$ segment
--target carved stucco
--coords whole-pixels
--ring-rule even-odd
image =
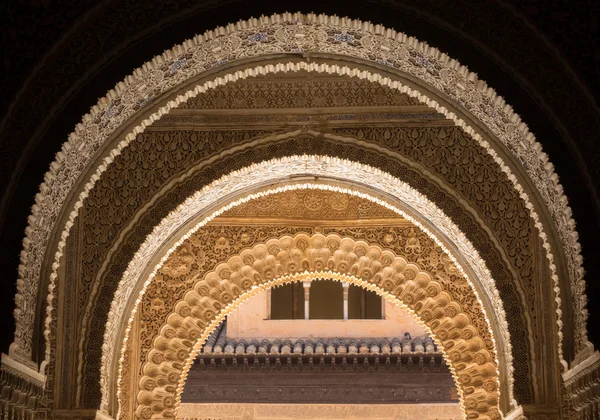
[[[397,181],[379,171],[375,172],[381,176],[370,179],[372,175],[368,175],[368,169],[362,165],[345,163],[339,159],[325,159],[329,165],[321,166],[322,158],[308,157],[293,157],[279,161],[264,162],[263,166],[269,168],[270,176],[277,178],[278,164],[284,165],[282,169],[288,175],[298,160],[302,173],[309,173],[322,176],[328,174],[336,174],[345,173],[345,178],[350,179],[352,178],[348,168],[352,166],[353,170],[367,169],[367,172],[357,177],[373,188],[378,188],[378,182],[383,182],[381,190],[393,195],[400,185]],[[150,250],[164,241],[161,237],[166,238],[191,216],[190,211],[194,214],[202,209],[204,200],[210,200],[212,194],[224,195],[225,191],[215,182],[216,189],[206,188],[199,192],[189,199],[179,208],[180,212],[174,212],[158,226],[154,230],[153,235],[149,236],[147,241],[133,259],[126,274],[135,279],[134,271],[148,265],[147,258],[157,252]],[[403,202],[422,211],[426,214],[425,219],[432,220],[432,224],[436,226],[444,225],[447,229],[453,223],[441,214],[437,213],[438,209],[419,194],[415,196],[409,194],[410,188],[399,195]],[[253,170],[261,172],[261,165],[255,165],[249,170],[239,171],[224,179],[228,180],[226,187],[229,194],[234,187],[232,180],[237,180],[246,186],[251,184]],[[469,263],[478,275],[487,278],[487,280],[478,279],[484,283],[494,284],[483,261],[476,256],[477,252],[472,248],[468,251],[462,252],[463,256],[470,255],[467,259],[475,257],[475,261]],[[457,231],[449,234],[455,245],[460,249],[465,246],[472,247],[462,234]],[[122,323],[109,320],[107,334],[114,335],[115,327]],[[103,355],[103,366],[110,366],[111,353],[109,352]],[[129,280],[121,283],[122,287],[133,287],[138,281]],[[122,300],[131,293],[117,292],[117,297],[122,296]],[[105,343],[104,349],[114,348],[113,342]],[[509,343],[506,328],[501,326],[501,330],[506,332],[500,335],[506,334],[505,343]],[[495,314],[502,313],[502,308],[491,309]],[[154,270],[150,277],[144,284],[149,285],[154,275]],[[501,304],[501,300],[491,299],[492,304]],[[119,314],[123,311],[113,309],[110,314]],[[210,217],[196,226],[196,229],[202,226]],[[401,210],[393,207],[389,207],[402,214]],[[102,383],[109,383],[109,379],[103,379]],[[172,248],[162,260],[166,258],[174,248]],[[336,168],[336,162],[342,165]],[[318,189],[319,185],[310,187]],[[186,238],[184,237],[178,243],[182,242]],[[506,357],[511,357],[508,351]],[[247,198],[238,201],[244,202]],[[224,207],[225,210],[232,205]],[[306,186],[300,185],[300,189]],[[143,296],[143,288],[140,296]],[[377,199],[370,198],[376,202]],[[385,203],[379,201],[380,205]],[[219,210],[216,214],[222,213]],[[312,172],[318,168],[317,172]],[[264,175],[260,175],[263,180]]]
[[[325,277],[340,281],[348,281],[375,291],[413,313],[442,347],[458,387],[462,405],[469,418],[500,419],[498,387],[499,383],[494,347],[488,331],[480,332],[462,306],[452,293],[416,264],[378,246],[332,234],[326,236],[319,234],[299,234],[269,241],[246,250],[222,263],[206,275],[195,279],[182,300],[177,303],[153,343],[139,383],[137,415],[144,420],[157,413],[165,418],[173,418],[186,377],[197,350],[215,326],[235,307],[250,296],[267,287],[308,278]],[[184,243],[177,251],[190,254]],[[181,266],[175,254],[169,262]]]
[[[288,235],[294,236],[302,233],[311,236],[316,232],[314,228],[275,227],[269,226],[235,226],[205,226],[191,236],[175,251],[158,272],[149,286],[138,311],[136,333],[128,340],[128,346],[134,345],[138,357],[133,365],[125,351],[121,368],[120,393],[121,419],[127,419],[128,410],[122,408],[129,406],[132,393],[126,384],[130,383],[129,375],[142,374],[141,368],[148,359],[147,355],[161,327],[165,323],[170,312],[191,288],[210,271],[215,271],[218,264],[245,249]],[[451,260],[434,241],[418,228],[408,223],[402,227],[324,227],[319,229],[323,235],[335,235],[370,244],[402,256],[410,263],[418,264],[421,268],[431,274],[445,291],[452,295],[472,321],[479,334],[484,340],[488,349],[494,349],[488,323],[481,316],[482,309],[468,282]],[[277,202],[276,200],[266,200],[288,192],[255,200]],[[361,200],[364,207],[377,205],[366,200]],[[306,192],[318,192],[318,190],[310,190]]]
[[[528,351],[524,351],[519,353],[519,357],[523,357],[526,358],[528,353],[526,352]],[[523,370],[522,368],[520,373],[524,374],[525,370]],[[516,302],[511,302],[511,304],[513,304]]]
[[[508,106],[470,72],[434,49],[430,49],[406,36],[367,24],[335,18],[285,15],[229,27],[222,32],[239,36],[217,36],[215,32],[185,43],[142,69],[122,83],[94,108],[60,152],[37,196],[22,254],[23,264],[19,272],[16,318],[17,324],[16,343],[22,356],[28,357],[32,331],[27,302],[35,301],[29,294],[36,291],[41,267],[41,259],[59,209],[75,180],[86,165],[82,162],[92,155],[117,127],[161,91],[167,90],[191,75],[202,70],[192,65],[192,58],[211,67],[223,64],[214,54],[223,56],[237,48],[244,50],[246,56],[278,49],[277,36],[265,45],[256,35],[264,24],[267,31],[276,31],[278,25],[283,25],[282,30],[292,30],[301,35],[292,37],[296,46],[303,44],[308,49],[333,47],[336,53],[372,59],[367,53],[369,47],[374,47],[380,64],[392,66],[421,78],[430,84],[448,92],[460,103],[467,105],[478,103],[482,106],[468,106],[523,162],[527,162],[527,169],[553,215],[566,250],[574,294],[577,298],[576,307],[581,310],[577,325],[578,343],[585,344],[585,301],[577,237],[567,204],[553,169],[535,139]],[[74,218],[81,205],[80,200],[61,238],[59,255]],[[313,35],[327,33],[327,27],[333,32],[315,44],[310,31],[317,29]],[[125,145],[124,141],[99,170],[100,174]],[[309,24],[301,25],[285,24],[296,20]],[[143,86],[157,91],[146,93]],[[235,50],[236,57],[242,56],[241,50]],[[462,92],[456,90],[456,86],[465,87]],[[511,180],[522,191],[512,175]],[[88,187],[80,199],[87,195]],[[199,50],[204,54],[194,55]],[[142,125],[151,123],[151,118]],[[499,160],[494,151],[492,155]]]
[[[220,86],[193,97],[179,106],[177,110],[188,110],[185,115],[192,115],[190,110],[222,109],[233,110],[237,109],[274,110],[302,108],[382,107],[402,107],[423,106],[418,99],[376,83],[363,79],[350,79],[346,77],[336,75],[316,77],[307,72],[289,75],[293,77],[274,77],[270,75],[243,80],[224,86]]]
[[[385,207],[376,205],[368,200],[355,196],[323,190],[298,190],[296,191],[288,191],[243,203],[223,213],[220,217],[253,219],[258,221],[262,218],[290,218],[308,220],[366,220],[373,219],[402,220],[401,216]]]

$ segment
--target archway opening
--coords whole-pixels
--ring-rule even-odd
[[[232,310],[210,335],[195,357],[181,394],[178,418],[212,417],[259,418],[267,414],[280,419],[314,418],[317,411],[322,419],[338,419],[351,413],[350,418],[397,418],[412,412],[419,412],[424,419],[462,419],[457,387],[442,352],[413,314],[366,288],[346,282],[306,276],[303,280],[284,284],[262,290]],[[274,301],[283,298],[287,304],[290,297],[286,295],[276,296],[275,291],[288,289],[299,286],[303,303],[314,300],[339,302],[348,304],[348,289],[352,288],[360,297],[361,291],[386,309],[377,319],[321,319],[317,318],[273,319],[270,311]]]
[[[213,271],[194,280],[183,300],[179,301],[156,337],[142,369],[144,373],[139,382],[137,414],[143,418],[158,412],[164,417],[174,417],[177,408],[176,396],[181,394],[187,373],[194,360],[194,356],[209,335],[228,313],[244,300],[265,289],[283,283],[321,278],[328,278],[365,287],[416,314],[432,338],[440,337],[438,346],[447,348],[452,372],[459,387],[459,395],[465,395],[464,407],[469,416],[496,418],[500,415],[498,404],[498,368],[491,338],[484,338],[488,333],[472,324],[472,317],[464,313],[476,308],[465,308],[452,297],[453,293],[417,265],[378,246],[335,235],[300,235],[267,241],[230,258],[226,263],[219,264]],[[176,392],[170,384],[180,373],[183,377]],[[190,355],[181,370],[186,354]],[[183,244],[182,252],[189,255]]]
[[[266,207],[270,206],[273,209],[281,209],[281,204],[290,199],[289,197],[282,201],[278,205],[272,202],[274,198],[282,197],[285,196],[286,192],[295,195],[301,193],[307,196],[302,200],[304,203],[325,202],[333,200],[334,206],[339,207],[340,202],[345,203],[351,202],[355,196],[358,200],[368,200],[363,205],[370,201],[374,204],[383,205],[384,201],[375,198],[365,193],[354,192],[350,189],[346,190],[342,190],[337,187],[328,186],[327,184],[310,184],[305,183],[301,184],[291,184],[284,187],[273,189],[263,189],[248,196],[248,199],[245,199],[234,201],[232,205],[227,205],[221,210],[216,213],[217,217],[209,223],[223,226],[217,229],[217,231],[222,233],[216,236],[214,245],[207,243],[206,246],[212,247],[214,253],[215,252],[219,255],[226,255],[231,252],[234,244],[224,235],[225,231],[241,229],[239,239],[242,243],[248,244],[256,234],[244,227],[244,223],[243,223],[235,218],[235,212],[231,213],[230,210],[235,209],[239,206],[242,211],[249,211],[249,205],[252,204],[259,207]],[[246,255],[244,250],[239,257],[235,257],[235,260],[240,262],[233,264],[237,268],[233,269],[232,267],[215,272],[215,274],[210,274],[207,278],[208,283],[199,290],[203,290],[201,294],[205,293],[211,290],[210,294],[211,298],[216,298],[221,292],[225,293],[226,299],[224,303],[227,304],[238,293],[236,288],[226,291],[229,286],[225,286],[224,282],[227,277],[231,278],[232,272],[236,270],[241,270],[240,274],[236,274],[236,278],[240,281],[242,280],[238,276],[246,277],[248,280],[243,280],[244,288],[245,288],[252,284],[262,284],[258,279],[264,277],[266,279],[272,278],[272,276],[281,271],[281,268],[277,268],[274,266],[271,268],[266,268],[276,260],[271,260],[274,256],[268,256],[278,249],[285,249],[289,250],[289,245],[277,245],[268,241],[266,242],[266,248],[256,248],[256,250],[261,249],[263,251],[251,251],[259,253],[254,256]],[[192,260],[190,252],[190,244],[198,244],[203,242],[204,233],[202,233],[203,229],[197,232],[195,228],[192,232],[196,232],[184,236],[184,239],[178,241],[176,246],[177,250],[173,254],[169,253],[169,255],[163,258],[163,262],[161,263],[162,271],[178,277],[182,274],[189,272],[189,268],[184,268],[189,265]],[[323,269],[325,266],[325,261],[318,258],[315,260],[316,256],[323,252],[333,252],[336,247],[337,240],[335,240],[324,247],[322,243],[317,248],[307,247],[307,244],[311,241],[308,238],[299,242],[297,250],[294,245],[295,253],[309,252],[313,256],[305,260],[303,259],[297,261],[286,269],[288,273],[298,273],[298,270],[302,267],[317,269]],[[424,252],[431,257],[427,247],[424,247],[423,238],[415,237],[415,232],[410,227],[406,232],[406,237],[401,239],[396,235],[398,234],[388,228],[385,232],[382,232],[382,237],[383,243],[388,244],[396,243],[397,240],[399,245],[401,245],[402,252],[408,252],[411,259],[417,258]],[[369,287],[380,287],[385,278],[377,277],[380,276],[377,272],[384,267],[391,268],[390,263],[394,259],[390,260],[391,255],[387,256],[380,262],[375,263],[378,268],[377,269],[364,266],[360,269],[360,264],[351,270],[357,270],[356,273],[360,272],[363,278],[369,278],[373,276],[379,279],[375,284],[371,283],[365,283],[363,284]],[[145,391],[141,391],[141,393],[138,397],[138,401],[140,404],[138,407],[139,413],[146,412],[142,410],[150,409],[153,413],[158,409],[157,406],[153,408],[148,407],[148,403],[151,406],[163,403],[163,396],[157,399],[150,394],[145,393]],[[486,400],[481,394],[480,397],[470,399],[471,411],[483,410],[485,412],[490,411],[491,414],[499,412],[497,408],[491,408],[487,405],[492,400],[496,401],[492,404],[497,404],[497,398],[487,399],[483,406],[479,406],[481,402],[477,402],[477,398],[482,398]],[[169,345],[167,337],[175,335],[179,337],[189,334],[193,336],[203,335],[201,330],[188,331],[182,333],[168,332],[164,338],[158,337],[155,341],[155,345],[158,345],[157,349]],[[182,310],[186,313],[190,311],[198,313],[198,311],[208,310],[210,313],[214,314],[221,310],[223,303],[220,303],[212,309],[208,309],[202,305],[200,309],[193,310],[189,305],[189,302],[185,304],[182,301],[181,305],[176,305],[175,310],[176,312]],[[356,258],[362,261],[363,255],[369,261],[378,255],[380,251],[368,251],[368,247],[363,249],[362,246],[356,252]],[[142,378],[139,389],[149,389],[155,386],[149,384],[158,384],[163,382],[164,380],[153,379],[152,381]],[[327,263],[335,265],[341,263],[342,272],[346,273],[349,270],[351,266],[354,267],[354,263],[351,264],[343,263],[345,257],[340,260],[335,258]],[[474,314],[458,321],[457,322],[464,327],[469,323],[468,319],[475,319],[481,322],[482,309],[478,310],[479,315]],[[397,219],[399,214],[406,214],[391,205],[387,204],[383,209],[384,209]],[[484,331],[488,330],[487,321],[483,321],[483,324],[473,330],[468,328],[464,331],[467,334],[474,334],[475,329],[480,331],[476,335],[480,334]],[[461,304],[457,306],[452,306],[448,313],[451,318],[453,317],[461,311]],[[189,323],[180,319],[173,313],[174,319],[172,327],[180,328],[182,322],[187,325]],[[496,366],[490,370],[486,370],[485,377],[490,378],[498,373],[498,367],[496,363]],[[314,197],[316,191],[322,191],[332,196],[326,199]],[[151,368],[147,366],[143,370],[148,373],[153,372],[157,372],[164,369],[156,366]],[[493,338],[490,337],[484,340],[485,344],[484,347],[493,348]],[[493,379],[492,382],[487,381],[486,386],[490,389],[495,389],[491,392],[496,392],[498,384],[496,381],[494,386],[492,385]],[[147,360],[153,360],[158,356],[157,360],[164,358],[151,352],[147,355]],[[437,287],[427,292],[423,291],[421,297],[425,297],[431,294],[436,295]],[[469,393],[475,392],[477,387],[478,387],[484,384],[477,380],[477,384],[472,385],[476,388],[469,387]],[[248,270],[256,270],[258,267],[263,267],[258,271],[262,274],[258,273],[247,277],[249,272],[245,272]],[[479,361],[485,364],[489,358],[483,356]],[[412,223],[402,218],[395,223]],[[393,287],[393,283],[385,283],[386,290]],[[478,307],[479,301],[477,297],[475,300],[470,300]],[[252,261],[256,261],[246,268],[242,269],[241,267],[251,262]],[[206,261],[207,256],[203,252],[202,261]],[[454,273],[461,272],[456,267],[452,269]],[[169,282],[176,281],[172,285],[181,281],[174,278],[173,280],[169,280]],[[467,336],[458,335],[454,338],[462,339]],[[272,169],[277,168],[270,163],[267,165]],[[264,232],[264,226],[256,231],[259,232]],[[202,300],[201,296],[200,298],[194,298],[191,300],[195,302],[199,299]],[[170,411],[166,407],[167,411],[165,415],[170,416]],[[403,271],[402,266],[391,271],[398,270]],[[290,201],[295,202],[299,201],[297,197]],[[303,165],[304,171],[308,168],[305,163]],[[427,317],[432,316],[430,312],[426,311],[428,315],[426,315]],[[240,179],[249,180],[249,177],[238,178]],[[413,301],[414,297],[408,297],[409,301]],[[480,348],[481,343],[475,345],[475,347]],[[221,218],[224,218],[220,222],[216,221]],[[265,225],[263,223],[258,222],[258,225]],[[341,252],[345,255],[348,250]],[[463,357],[456,353],[456,354],[458,358]],[[495,365],[495,356],[492,356]],[[447,262],[452,264],[450,258]],[[255,168],[260,171],[260,166]],[[223,280],[216,281],[219,277]],[[445,337],[450,337],[447,332]],[[152,373],[149,378],[153,377],[154,373]],[[354,170],[358,168],[358,166],[354,166]],[[210,321],[207,319],[206,321],[202,321],[202,323]],[[305,157],[308,159],[313,159],[315,158]],[[487,394],[489,391],[482,391]],[[445,291],[442,295],[446,296]],[[310,190],[316,190],[314,193]],[[196,323],[201,321],[192,321]],[[461,365],[462,367],[466,367],[466,365]],[[238,227],[234,228],[237,223]],[[172,375],[176,374],[175,370]],[[350,167],[346,166],[346,170]],[[268,223],[272,223],[271,219]],[[440,242],[438,246],[442,246]],[[324,273],[323,276],[328,277]],[[154,305],[153,301],[150,305]],[[169,320],[171,320],[171,316],[169,316]],[[124,395],[122,391],[120,395]],[[475,393],[479,394],[479,390]],[[297,256],[292,257],[297,259]],[[428,211],[432,210],[430,207]],[[199,238],[195,236],[200,235]],[[396,293],[400,292],[398,289]],[[451,345],[454,346],[455,342]],[[231,197],[229,199],[235,199]],[[357,205],[360,203],[354,203]],[[452,323],[456,321],[450,321]],[[178,351],[172,354],[178,353]],[[226,287],[226,289],[221,288]]]

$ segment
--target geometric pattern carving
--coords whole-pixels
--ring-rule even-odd
[[[287,174],[294,170],[294,165],[299,164],[302,168],[302,173],[308,173],[326,177],[329,172],[337,174],[344,173],[344,178],[352,181],[354,176],[360,177],[361,182],[368,182],[372,186],[393,195],[398,194],[406,204],[420,212],[422,217],[430,221],[434,225],[446,229],[454,225],[432,205],[424,206],[424,196],[413,196],[414,191],[408,189],[396,180],[382,173],[367,174],[372,168],[352,163],[352,169],[347,161],[312,156],[300,157],[296,156],[285,159],[285,168],[280,169]],[[131,261],[127,273],[129,279],[123,278],[121,282],[122,287],[130,287],[134,284],[133,279],[137,277],[138,268],[146,267],[147,263],[142,261],[150,255],[154,255],[154,251],[145,250],[145,246],[154,247],[163,242],[158,236],[167,236],[181,223],[204,207],[203,201],[211,202],[213,195],[223,196],[224,192],[217,183],[213,183],[216,190],[205,188],[201,195],[196,195],[202,202],[195,203],[196,198],[190,197],[184,206],[180,206],[181,214],[173,213],[158,226],[154,230],[135,257]],[[485,263],[480,259],[471,261],[470,265],[477,274],[483,288],[492,296],[497,296],[493,280],[485,269]],[[284,161],[275,160],[254,165],[252,171],[258,170],[265,183],[267,174],[259,170],[259,166],[266,165],[270,166],[268,177],[280,178],[278,165]],[[461,233],[448,231],[444,233],[457,247],[470,246]],[[248,186],[252,184],[252,172],[245,171],[238,171],[233,179],[241,180]],[[122,324],[114,319],[110,319],[106,337],[114,335],[115,327]],[[506,334],[503,340],[505,346],[510,346],[506,327],[500,327],[501,334]],[[477,252],[473,250],[460,253],[467,258],[476,258]],[[120,317],[120,310],[114,309],[122,304],[114,300],[112,313]],[[126,298],[129,294],[119,290],[116,295],[120,299]],[[510,366],[511,353],[507,350],[506,355],[506,366]],[[501,305],[501,301],[497,298],[491,298],[492,305]],[[230,180],[224,187],[228,189],[237,188]],[[503,313],[501,307],[493,309],[497,315]],[[103,360],[104,366],[110,366],[107,358]],[[115,348],[113,344],[105,344],[105,348]],[[108,351],[103,357],[114,357]],[[324,167],[319,164],[322,160],[328,163]],[[376,177],[367,181],[372,175]],[[362,171],[366,171],[363,175],[359,175]],[[230,189],[226,194],[232,194]]]
[[[115,129],[152,97],[142,90],[132,89],[150,73],[162,72],[160,89],[165,90],[183,80],[195,69],[196,60],[212,68],[237,55],[241,48],[248,48],[247,55],[279,51],[276,25],[293,40],[299,51],[329,49],[339,54],[361,57],[375,57],[378,62],[420,77],[427,83],[443,91],[449,86],[464,86],[465,93],[454,89],[448,92],[457,102],[467,103],[474,101],[480,106],[468,108],[504,142],[508,148],[524,162],[557,224],[559,233],[564,242],[574,295],[578,300],[574,306],[581,309],[577,324],[578,342],[585,341],[585,301],[577,238],[565,197],[546,155],[539,150],[539,145],[511,109],[490,89],[485,89],[485,83],[475,83],[476,77],[434,49],[419,50],[423,45],[416,42],[407,42],[406,36],[358,22],[325,17],[284,15],[242,25],[243,30],[232,26],[225,31],[229,35],[220,37],[208,36],[209,42],[189,42],[166,54],[160,65],[156,63],[121,85],[84,121],[59,154],[36,199],[23,252],[24,265],[19,274],[20,279],[15,316],[17,320],[16,341],[24,355],[30,350],[31,332],[28,311],[22,309],[30,297],[28,290],[35,290],[41,267],[40,252],[47,246],[49,235],[64,199],[84,165],[77,160],[88,159]],[[198,48],[204,53],[202,60],[192,52]],[[61,235],[63,241],[73,223],[70,219],[65,234]],[[209,60],[210,51],[217,52],[221,59],[214,60],[214,53]],[[96,134],[91,136],[86,131],[93,126]],[[305,25],[294,25],[296,19],[304,21]],[[61,180],[61,188],[56,188],[55,180]],[[511,179],[520,190],[515,177],[511,175]],[[62,241],[59,245],[59,256],[64,245]],[[261,25],[266,25],[267,31],[263,33]],[[77,147],[86,144],[85,151]],[[522,192],[524,200],[528,201],[526,195]],[[529,201],[528,209],[533,210]],[[155,88],[158,83],[150,83]]]
[[[174,418],[179,396],[187,373],[203,341],[228,312],[245,300],[267,287],[310,278],[329,278],[340,281],[348,281],[375,291],[414,314],[442,348],[458,386],[462,407],[469,418],[500,419],[498,388],[499,384],[498,369],[493,345],[482,337],[463,307],[431,275],[406,259],[378,246],[335,235],[300,234],[267,241],[230,258],[198,281],[174,307],[153,343],[139,383],[137,415],[143,419],[150,419],[153,415]]]
[[[315,232],[315,228],[299,227],[252,226],[248,224],[239,226],[223,226],[217,225],[203,227],[191,235],[173,255],[168,259],[149,285],[139,307],[139,325],[128,341],[128,348],[124,351],[119,382],[120,386],[119,402],[121,419],[128,419],[131,396],[135,391],[129,389],[128,384],[132,383],[131,376],[136,374],[142,368],[136,363],[148,361],[147,354],[161,327],[166,321],[170,311],[198,279],[202,278],[224,260],[264,241],[306,232],[310,237]],[[435,243],[433,239],[410,223],[399,227],[372,226],[362,227],[324,227],[321,232],[325,235],[335,235],[364,241],[403,256],[408,262],[414,263],[433,276],[443,289],[452,294],[473,322],[489,348],[493,347],[488,325],[485,319],[481,317],[481,307],[468,282],[445,252]],[[187,257],[188,265],[179,269],[188,274],[174,278],[169,274],[175,267],[180,266],[178,252],[195,257],[191,262]],[[363,208],[377,205],[361,198]],[[131,345],[135,346],[136,361],[131,359]],[[258,201],[265,200],[268,196],[256,199]],[[278,193],[274,197],[286,194]],[[215,222],[220,222],[220,218],[216,218]]]

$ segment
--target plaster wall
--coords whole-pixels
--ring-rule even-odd
[[[425,335],[425,331],[414,320],[408,313],[399,307],[389,302],[384,301],[384,319],[380,320],[367,319],[363,320],[268,320],[268,305],[267,292],[262,292],[250,299],[227,317],[227,336],[235,339],[270,338],[324,338],[333,337],[356,338],[381,337],[401,337],[408,331],[413,337]]]

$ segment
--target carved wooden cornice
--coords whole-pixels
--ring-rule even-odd
[[[391,404],[420,403],[425,407],[432,403],[458,401],[456,388],[450,372],[443,362],[441,355],[437,357],[420,355],[379,356],[363,354],[338,356],[326,355],[300,356],[296,355],[226,356],[200,357],[190,371],[182,397],[182,403],[286,403],[292,406],[303,403],[353,403],[362,404],[385,403]]]

